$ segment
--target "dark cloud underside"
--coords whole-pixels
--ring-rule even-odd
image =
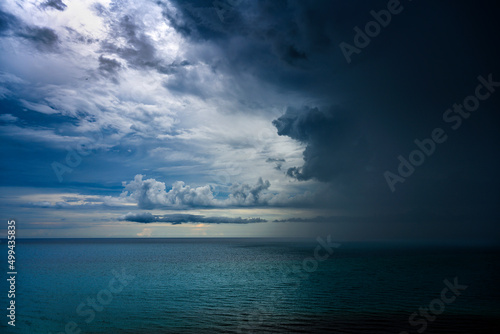
[[[180,214],[158,215],[153,215],[147,212],[135,213],[128,213],[120,218],[123,219],[121,220],[142,223],[169,223],[174,225],[178,224],[189,223],[221,224],[237,224],[260,223],[266,222],[266,220],[259,218],[243,218],[239,217],[235,218],[225,217],[208,217],[201,215]]]

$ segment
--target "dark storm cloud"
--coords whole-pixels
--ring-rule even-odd
[[[273,121],[273,125],[278,129],[278,135],[286,136],[308,145],[303,153],[304,165],[300,167],[292,167],[287,170],[287,175],[300,180],[308,180],[312,178],[326,182],[340,175],[359,171],[365,168],[369,159],[369,151],[366,139],[351,115],[337,107],[322,108],[324,109],[306,107],[299,109],[289,107],[284,115]]]
[[[118,23],[116,28],[115,37],[124,37],[127,41],[126,46],[119,47],[114,44],[113,39],[106,40],[101,43],[102,51],[110,54],[114,54],[122,59],[129,67],[145,70],[151,69],[156,71],[161,74],[175,75],[164,82],[164,87],[170,90],[189,93],[190,92],[196,95],[203,95],[203,87],[200,87],[200,81],[196,72],[189,72],[184,69],[191,64],[187,60],[166,62],[157,55],[157,51],[152,40],[142,31],[143,27],[139,25],[134,21],[134,17],[126,15]],[[118,61],[100,56],[99,60],[100,64],[100,69],[110,74],[114,74],[122,66]],[[98,6],[94,9],[101,15],[103,15],[103,9]]]
[[[63,11],[67,8],[66,4],[64,4],[62,0],[49,0],[41,4],[42,9],[43,8],[51,8],[59,11]]]
[[[137,213],[132,213],[130,212],[120,217],[121,220],[142,223],[169,223],[174,225],[178,224],[189,223],[223,224],[238,224],[259,223],[266,222],[266,220],[259,218],[244,218],[238,217],[234,218],[228,217],[207,217],[202,215],[180,214],[158,215],[153,215],[149,212]]]
[[[121,19],[120,24],[121,32],[127,39],[127,43],[129,47],[115,49],[119,54],[130,63],[140,67],[154,66],[157,62],[156,55],[156,50],[150,38],[140,31],[139,27],[138,27],[130,16],[126,16]]]
[[[19,24],[19,20],[13,15],[5,12],[0,9],[0,34],[2,34],[14,28]]]
[[[139,27],[135,24],[130,16],[125,16],[119,21],[117,33],[121,36],[126,38],[128,47],[118,47],[113,44],[112,40],[103,41],[102,46],[103,50],[107,52],[117,54],[132,66],[140,68],[149,67],[154,67],[159,62],[156,58],[156,51],[150,38],[139,31]]]
[[[179,12],[170,11],[164,2],[157,2],[163,6],[163,17],[169,21],[172,27],[185,37],[197,40],[209,39],[216,36],[221,37],[232,29],[238,28],[238,24],[234,24],[235,19],[238,15],[237,11],[232,13],[232,20],[227,20],[223,23],[218,16],[213,3],[197,3],[197,1],[178,1],[175,6],[181,11]]]
[[[360,223],[367,222],[371,223],[385,221],[383,222],[394,221],[396,217],[392,217],[383,219],[376,219],[372,216],[317,216],[313,217],[292,217],[281,219],[276,219],[272,222],[277,222],[284,223],[282,222],[305,223]],[[398,220],[395,222],[403,222],[402,220]]]
[[[57,33],[53,30],[49,28],[43,27],[35,27],[27,26],[16,34],[25,39],[30,41],[35,47],[41,51],[53,51],[57,50],[58,43],[59,39]]]
[[[303,52],[298,51],[293,45],[288,45],[290,46],[286,46],[284,51],[282,51],[283,55],[282,54],[282,59],[288,63],[288,64],[293,65],[297,62],[301,60],[307,60],[307,55]]]
[[[180,66],[171,65],[169,66],[161,66],[156,69],[161,73],[166,74],[176,74],[163,82],[163,86],[171,92],[173,93],[177,93],[181,95],[185,94],[189,94],[202,97],[202,98],[207,96],[205,84],[197,71],[187,71],[178,67]]]
[[[490,213],[473,213],[475,214],[433,212],[425,210],[412,210],[407,212],[394,214],[390,213],[370,215],[358,215],[348,216],[346,215],[332,216],[298,217],[290,217],[282,219],[276,219],[272,222],[316,223],[362,223],[379,224],[388,223],[403,224],[407,223],[420,224],[427,224],[452,223],[456,224],[465,223],[472,223],[478,220],[482,222],[495,222]]]
[[[260,203],[260,197],[261,193],[269,188],[271,184],[268,180],[264,180],[260,177],[255,185],[243,184],[238,184],[230,186],[230,199],[237,203],[251,205],[255,205]]]
[[[265,162],[270,163],[274,163],[275,165],[274,169],[275,168],[277,170],[281,170],[283,163],[287,161],[286,160],[281,158],[279,159],[273,158],[269,158],[265,160],[267,161]]]
[[[277,85],[282,89],[290,89],[311,92],[315,95],[327,89],[331,82],[345,66],[345,61],[342,55],[337,49],[337,44],[348,29],[339,29],[338,25],[346,25],[345,12],[359,17],[361,11],[356,4],[327,1],[306,2],[302,1],[279,1],[237,1],[234,6],[222,0],[222,13],[218,6],[196,1],[174,1],[179,11],[174,12],[164,5],[164,16],[175,29],[185,37],[195,42],[209,42],[208,46],[216,49],[219,56],[215,58],[207,56],[204,62],[211,64],[215,71],[228,72],[236,76],[240,73],[250,73],[260,79]]]
[[[99,70],[100,70],[109,74],[116,74],[121,67],[121,63],[116,60],[109,58],[104,57],[106,56],[100,55],[98,59],[99,61]]]
[[[299,217],[291,217],[283,219],[276,219],[272,221],[274,222],[297,222],[301,223],[320,222],[332,222],[340,218],[331,216],[333,217],[315,216],[317,217],[309,217],[305,218]]]

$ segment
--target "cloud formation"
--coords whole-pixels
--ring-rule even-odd
[[[40,5],[43,8],[51,8],[59,11],[63,11],[66,9],[67,5],[62,2],[64,1],[60,0],[48,0]]]
[[[287,136],[307,145],[303,153],[304,165],[300,167],[290,167],[286,172],[288,176],[301,180],[315,179],[325,182],[331,181],[340,175],[363,170],[368,162],[369,158],[369,151],[367,142],[352,116],[338,107],[331,106],[326,108],[310,107],[297,108],[289,107],[283,115],[272,122],[277,129],[280,136]]]
[[[226,199],[219,199],[215,198],[212,187],[208,185],[197,187],[192,187],[181,181],[177,181],[173,183],[171,188],[167,192],[165,183],[152,179],[143,179],[143,175],[137,174],[132,181],[123,185],[127,196],[135,201],[140,209],[149,209],[165,207],[201,207],[224,206],[248,206],[267,205],[272,196],[267,196],[265,192],[270,186],[270,181],[259,178],[256,184],[252,185],[246,184],[234,184],[229,187],[230,192]]]
[[[115,74],[121,67],[121,66],[120,62],[114,59],[104,57],[103,55],[100,55],[98,59],[99,61],[99,70],[106,72],[110,74]]]
[[[46,52],[53,52],[57,50],[59,41],[58,33],[49,27],[41,27],[26,23],[16,17],[15,15],[5,12],[0,8],[0,37],[16,36],[24,39],[32,43],[39,51]]]
[[[237,224],[260,223],[266,222],[266,220],[259,218],[223,217],[217,216],[207,217],[203,215],[180,214],[158,215],[153,215],[148,212],[134,213],[130,212],[120,217],[120,220],[141,223],[169,223],[173,225],[188,223],[196,223],[219,224]]]

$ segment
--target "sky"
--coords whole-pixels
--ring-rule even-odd
[[[18,238],[101,237],[312,237],[329,234],[336,240],[439,240],[496,241],[500,240],[500,185],[498,152],[500,117],[499,11],[492,2],[438,1],[268,1],[253,0],[187,1],[121,1],[77,0],[17,1],[7,0],[0,2],[0,132],[1,168],[0,204],[3,220],[16,219]]]

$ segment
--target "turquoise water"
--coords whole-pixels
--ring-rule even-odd
[[[415,334],[422,325],[412,326],[407,322],[410,315],[439,297],[447,279],[452,282],[456,276],[460,284],[468,287],[432,321],[428,321],[425,333],[491,333],[490,326],[498,326],[500,315],[500,252],[497,248],[417,245],[342,244],[323,262],[312,261],[317,242],[259,239],[74,239],[70,240],[24,240],[17,243],[16,327],[7,326],[6,316],[2,315],[1,333],[64,333],[68,323],[68,333],[137,333],[398,333],[405,330]],[[1,305],[8,306],[7,294],[2,292]],[[88,305],[88,297],[96,301],[95,309]],[[1,291],[9,291],[6,282],[2,279]],[[1,268],[6,277],[6,258]],[[7,254],[4,241],[1,249]],[[321,255],[327,257],[323,249]]]

